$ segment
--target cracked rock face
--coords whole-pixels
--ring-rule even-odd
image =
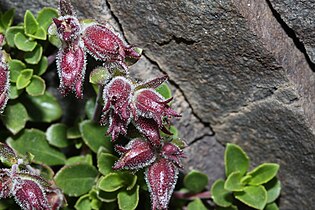
[[[212,178],[223,176],[223,143],[234,142],[243,147],[253,161],[252,166],[265,162],[276,162],[281,165],[279,177],[282,182],[283,188],[280,203],[280,209],[309,209],[315,206],[314,194],[315,176],[315,74],[306,58],[313,59],[309,49],[313,46],[311,40],[314,33],[313,16],[314,6],[312,1],[270,0],[270,5],[267,1],[247,0],[205,1],[200,0],[174,1],[135,0],[129,1],[74,0],[74,6],[79,8],[81,16],[102,20],[107,18],[117,29],[121,28],[129,43],[144,48],[144,55],[149,59],[144,59],[133,68],[141,70],[134,73],[139,78],[152,79],[151,71],[156,75],[167,72],[175,88],[175,105],[177,111],[183,113],[183,117],[178,123],[179,130],[190,145],[187,151],[189,157],[185,163],[187,168],[193,167],[204,171]],[[9,8],[13,5],[18,6],[20,17],[23,17],[24,9],[31,5],[35,10],[45,4],[38,0],[25,1],[0,0],[0,7]],[[304,54],[285,31],[272,12],[278,13],[288,26],[292,28],[306,49],[308,54]],[[211,136],[210,124],[215,133],[215,138]]]
[[[291,0],[270,0],[271,5],[280,16],[283,21],[293,30],[296,35],[305,46],[308,55],[312,63],[315,63],[315,16],[314,10],[315,10],[315,0],[304,1],[300,0],[299,1]]]

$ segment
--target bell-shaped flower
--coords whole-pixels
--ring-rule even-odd
[[[48,203],[50,207],[50,210],[57,210],[61,208],[64,204],[65,200],[64,196],[61,191],[60,189],[51,187],[45,190]]]
[[[65,16],[61,16],[58,18],[53,18],[53,21],[56,27],[57,33],[61,41],[68,43],[78,40],[79,36],[81,32],[81,26],[78,19],[74,16],[71,16],[67,15]]]
[[[118,169],[122,169],[137,170],[145,167],[149,165],[155,161],[156,157],[152,148],[149,142],[143,140],[138,138],[133,140],[128,143],[125,147],[117,145],[116,147],[116,151],[122,155],[118,161],[117,161],[113,167],[113,169],[117,170]]]
[[[19,204],[21,208],[27,210],[31,209],[42,210],[49,210],[51,209],[47,201],[47,199],[43,189],[42,186],[33,180],[26,179],[16,178],[13,183],[12,194],[17,203]]]
[[[109,126],[107,131],[107,135],[111,134],[112,141],[114,141],[118,138],[119,134],[126,135],[127,133],[127,127],[129,123],[130,122],[123,119],[117,114],[113,113],[115,112],[111,110],[111,113],[107,116],[109,116]],[[101,121],[101,122],[103,125],[105,121],[105,117],[103,117]]]
[[[158,124],[154,120],[150,118],[138,117],[136,121],[134,122],[136,127],[148,140],[152,145],[156,148],[160,147],[161,143],[161,138]]]
[[[5,52],[1,50],[4,40],[5,39],[3,34],[0,33],[0,113],[2,113],[5,107],[9,97],[9,72],[7,64],[6,59],[7,56]]]
[[[74,44],[66,45],[59,50],[57,58],[57,63],[58,73],[60,80],[60,88],[61,92],[65,95],[70,91],[74,91],[76,93],[76,97],[82,98],[82,84],[84,79],[86,64],[85,51],[76,43],[72,43]]]
[[[96,59],[111,63],[116,63],[120,65],[127,72],[127,67],[125,63],[125,58],[128,57],[139,59],[140,55],[130,46],[126,46],[120,38],[111,30],[106,26],[95,23],[85,27],[82,33],[82,39],[85,47],[88,52]]]
[[[152,205],[152,210],[162,210],[167,209],[168,205],[176,183],[178,175],[178,170],[176,166],[170,161],[166,159],[161,158],[150,166],[147,169],[145,173],[145,178],[150,192]]]
[[[9,169],[0,169],[0,199],[10,197],[11,195],[12,182],[11,173]]]
[[[163,96],[158,93],[153,89],[144,88],[137,91],[136,92],[133,99],[135,109],[136,109],[137,116],[141,116],[146,118],[150,118],[154,119],[157,123],[159,127],[162,127],[162,118],[166,116],[167,117],[172,117],[170,116],[179,117],[181,116],[175,112],[168,104],[172,99],[173,98],[167,99],[167,100],[163,98]]]
[[[174,144],[168,142],[163,144],[161,151],[161,154],[164,158],[169,160],[171,161],[179,167],[182,167],[180,160],[181,158],[185,158],[184,152],[177,146]]]

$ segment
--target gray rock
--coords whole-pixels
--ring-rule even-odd
[[[283,196],[281,200],[281,209],[308,209],[315,206],[314,200],[308,195],[315,192],[312,186],[315,182],[311,176],[314,172],[314,160],[315,120],[314,107],[315,91],[315,82],[314,75],[305,58],[304,54],[300,52],[273,15],[266,1],[180,1],[149,1],[139,0],[130,2],[116,1],[109,0],[111,9],[119,21],[129,42],[144,48],[146,56],[158,64],[180,88],[190,104],[195,115],[204,122],[210,123],[216,134],[216,139],[222,142],[236,142],[244,148],[253,160],[253,166],[265,161],[277,162],[281,164],[280,178],[283,183]],[[191,159],[200,157],[198,153]]]
[[[281,19],[292,29],[298,38],[305,46],[308,55],[311,61],[315,63],[315,16],[314,9],[315,11],[315,1],[313,0],[303,1],[305,0],[270,0],[270,3],[275,11],[279,14]]]

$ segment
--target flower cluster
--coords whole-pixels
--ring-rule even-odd
[[[125,71],[127,71],[127,67],[124,61],[126,57],[129,57],[138,59],[141,56],[129,46],[126,46],[118,36],[111,30],[107,27],[96,22],[79,20],[76,15],[71,4],[68,0],[60,0],[60,10],[61,16],[53,19],[54,24],[51,25],[49,29],[49,34],[53,36],[58,36],[61,43],[57,58],[57,63],[58,73],[60,80],[60,89],[64,95],[73,90],[78,98],[82,98],[82,86],[85,74],[86,64],[86,52],[87,52],[96,59],[102,61],[106,64],[117,64]]]
[[[4,198],[13,197],[18,205],[23,209],[27,210],[31,209],[46,210],[57,210],[62,206],[64,202],[64,198],[62,192],[52,184],[47,181],[37,174],[36,170],[29,165],[24,165],[22,159],[18,159],[16,155],[12,149],[8,146],[6,144],[0,143],[0,150],[1,158],[8,162],[13,163],[11,169],[5,168],[0,169],[0,199]],[[27,168],[21,170],[20,168]]]
[[[181,167],[180,158],[184,157],[183,151],[177,146],[161,137],[161,131],[167,135],[173,134],[167,128],[170,117],[180,117],[179,114],[170,108],[169,104],[173,98],[165,98],[155,90],[158,87],[169,78],[165,75],[143,83],[136,82],[130,77],[126,58],[132,59],[136,61],[140,58],[140,54],[136,50],[131,47],[126,45],[111,29],[104,25],[91,21],[78,20],[76,16],[70,1],[64,0],[60,0],[60,17],[53,19],[53,23],[49,30],[51,35],[57,36],[62,43],[59,50],[57,63],[60,80],[60,87],[64,94],[69,90],[75,90],[77,97],[82,97],[82,80],[83,82],[86,63],[86,52],[98,60],[103,61],[105,68],[98,68],[105,72],[100,75],[107,75],[106,78],[98,79],[98,84],[102,87],[103,111],[101,118],[100,123],[109,125],[107,133],[111,135],[113,141],[123,136],[128,137],[130,125],[136,128],[142,136],[131,140],[126,146],[118,145],[115,146],[116,150],[121,156],[112,168],[116,170],[138,170],[146,167],[145,177],[151,196],[153,210],[158,209],[167,209],[168,204],[177,180],[178,171],[178,167]]]
[[[4,42],[4,35],[0,33],[0,113],[2,113],[6,104],[8,100],[9,94],[9,74],[8,67],[6,61],[7,57],[6,59],[7,54],[3,51],[2,50],[2,46]]]

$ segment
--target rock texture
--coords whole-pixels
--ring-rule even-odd
[[[303,44],[307,52],[307,55],[310,59],[312,63],[315,63],[315,30],[314,32],[315,24],[315,12],[314,14],[315,6],[315,1],[313,0],[304,1],[286,0],[269,0],[272,6],[279,15],[282,20],[289,26],[289,28],[293,29],[293,32]]]
[[[312,62],[314,58],[313,48],[314,20],[314,1],[294,0],[242,0],[208,1],[198,0],[172,1],[136,0],[132,1],[96,0],[72,1],[79,10],[79,16],[109,21],[124,35],[128,42],[143,48],[145,57],[131,70],[137,78],[150,78],[154,74],[168,73],[174,88],[176,100],[174,104],[184,117],[177,123],[183,137],[190,145],[187,150],[189,157],[185,162],[187,168],[193,167],[204,171],[214,178],[223,176],[223,143],[234,142],[243,147],[253,161],[253,165],[268,161],[281,163],[280,177],[283,186],[280,209],[315,209],[314,189],[315,181],[315,74]],[[17,6],[19,15],[23,17],[24,10],[30,5],[34,11],[45,4],[38,0],[26,1],[0,0],[0,6],[6,8]],[[215,138],[210,135],[215,131]]]

